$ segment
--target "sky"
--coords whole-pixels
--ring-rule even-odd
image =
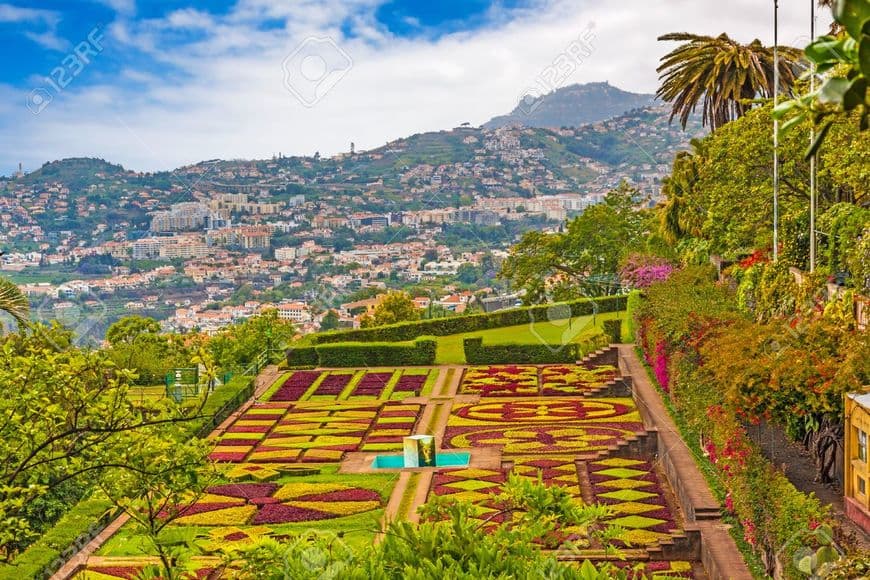
[[[379,147],[391,140],[421,132],[446,130],[468,121],[475,126],[513,109],[525,94],[537,95],[573,83],[607,81],[624,90],[653,93],[658,85],[656,64],[675,44],[655,40],[662,34],[681,31],[715,35],[725,32],[744,43],[756,38],[772,45],[772,0],[625,0],[618,2],[599,0],[218,0],[195,2],[188,0],[0,0],[0,37],[6,58],[0,70],[0,175],[10,175],[20,164],[29,172],[48,161],[69,157],[98,157],[140,171],[169,170],[206,159],[267,158],[277,155],[331,155],[349,150],[352,141],[357,151]],[[803,47],[809,36],[809,2],[780,2],[780,43]],[[820,12],[816,31],[825,32],[830,16]]]

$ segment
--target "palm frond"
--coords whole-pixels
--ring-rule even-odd
[[[4,311],[10,315],[20,324],[27,322],[29,315],[29,303],[27,298],[14,283],[6,279],[0,278],[0,311]]]

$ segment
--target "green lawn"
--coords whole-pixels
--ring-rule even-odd
[[[465,333],[436,337],[438,344],[436,359],[436,364],[465,364],[463,340],[468,337],[482,337],[485,344],[533,344],[537,343],[558,344],[565,344],[582,341],[597,329],[601,329],[604,320],[620,318],[625,320],[625,311],[604,313],[593,316],[585,316],[553,321],[535,322],[514,326],[497,328],[470,333]]]

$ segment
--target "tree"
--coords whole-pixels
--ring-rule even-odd
[[[11,316],[21,325],[25,324],[28,320],[29,314],[29,303],[27,298],[13,282],[4,278],[0,278],[0,311],[7,313]]]
[[[724,33],[717,37],[704,36],[687,33],[671,33],[659,37],[659,41],[683,41],[684,43],[663,57],[657,71],[662,82],[656,96],[672,104],[670,120],[679,115],[681,125],[685,128],[689,118],[703,97],[702,123],[715,129],[745,114],[752,105],[749,101],[759,97],[770,98],[774,92],[774,49],[761,44],[757,39],[746,46],[734,41]],[[779,47],[779,70],[780,90],[787,94],[794,83],[802,56],[802,51],[789,47]]]
[[[815,39],[805,50],[806,56],[816,69],[808,74],[828,74],[817,90],[779,105],[775,112],[775,117],[782,118],[794,111],[796,115],[783,124],[781,131],[786,132],[807,118],[820,128],[806,152],[806,158],[812,157],[824,141],[835,120],[853,117],[857,119],[860,130],[865,132],[870,126],[870,53],[870,4],[865,0],[841,0],[836,2],[819,2],[824,5],[831,5],[836,27],[831,34]]]
[[[295,334],[295,328],[290,321],[279,319],[277,309],[270,309],[260,314],[252,317],[240,323],[227,327],[208,341],[207,346],[214,360],[218,361],[223,369],[243,370],[255,362],[258,356],[267,349],[281,349],[290,343]]]
[[[533,230],[524,234],[519,243],[512,248],[509,256],[502,265],[500,277],[509,280],[515,289],[526,289],[525,302],[536,303],[550,297],[556,300],[575,298],[581,293],[609,293],[617,289],[616,274],[620,259],[632,251],[643,251],[649,228],[644,213],[636,210],[634,198],[638,191],[624,183],[608,193],[603,203],[593,205],[568,223],[564,232],[549,233]]]
[[[334,310],[329,310],[323,317],[321,321],[320,328],[323,331],[334,330],[339,327],[339,317],[338,313]]]
[[[172,368],[190,366],[192,353],[186,344],[183,336],[168,334],[160,334],[160,324],[154,319],[138,316],[130,316],[120,319],[108,328],[106,338],[110,345],[105,351],[119,367],[134,371],[137,375],[136,381],[140,384],[152,385],[161,383],[166,372]]]
[[[397,322],[419,320],[420,314],[410,295],[406,292],[396,291],[394,292],[389,292],[386,296],[376,307],[373,314],[373,326],[379,326],[392,324]]]
[[[126,513],[134,525],[151,543],[161,562],[160,577],[169,580],[185,577],[185,547],[174,541],[165,533],[168,526],[185,515],[202,495],[216,476],[215,468],[206,461],[211,447],[209,442],[188,437],[174,425],[162,425],[138,430],[124,435],[123,444],[118,446],[113,462],[120,466],[110,469],[99,481],[99,488],[114,505]]]
[[[5,394],[0,399],[0,486],[0,522],[0,559],[12,557],[15,549],[33,535],[33,528],[27,516],[28,505],[34,498],[50,494],[71,481],[91,482],[110,468],[123,468],[117,458],[129,444],[126,435],[151,426],[185,422],[199,417],[200,408],[185,416],[168,401],[153,401],[145,408],[134,406],[129,395],[132,373],[115,365],[104,352],[72,348],[73,334],[56,324],[50,327],[38,324],[33,326],[33,332],[11,334],[0,338],[0,389]]]

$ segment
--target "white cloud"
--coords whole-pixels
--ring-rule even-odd
[[[69,46],[69,42],[55,34],[60,20],[60,15],[57,11],[28,8],[2,3],[0,7],[0,23],[10,23],[22,26],[37,26],[43,30],[37,32],[29,29],[21,31],[24,36],[46,49],[60,51],[66,50]]]
[[[116,22],[110,30],[119,52],[136,47],[166,64],[166,72],[128,70],[122,77],[133,82],[77,87],[78,80],[35,116],[24,107],[25,94],[15,96],[21,107],[0,109],[0,122],[15,137],[0,144],[0,170],[8,172],[22,159],[31,169],[47,159],[83,155],[102,157],[139,170],[168,169],[207,158],[262,158],[277,154],[330,154],[347,150],[352,140],[358,150],[380,146],[389,140],[423,131],[447,129],[467,120],[476,125],[514,108],[518,98],[591,22],[596,27],[595,51],[566,82],[608,81],[626,90],[653,93],[657,86],[656,63],[674,44],[655,41],[660,34],[676,31],[718,34],[724,31],[744,42],[757,37],[769,45],[772,41],[770,8],[753,0],[735,0],[726,12],[716,0],[675,0],[653,3],[643,0],[627,0],[624,4],[570,0],[542,3],[498,27],[446,36],[434,41],[395,38],[372,18],[374,0],[281,2],[264,0],[240,0],[233,13],[221,19],[181,10],[160,21]],[[310,35],[331,37],[353,60],[353,67],[314,107],[303,107],[283,85],[282,60]],[[809,14],[790,6],[781,10],[780,39],[785,44],[804,44]],[[195,27],[203,39],[180,47],[165,40],[177,27]],[[263,29],[257,25],[265,18],[283,20],[285,26]],[[348,21],[361,33],[345,39],[339,30]]]

